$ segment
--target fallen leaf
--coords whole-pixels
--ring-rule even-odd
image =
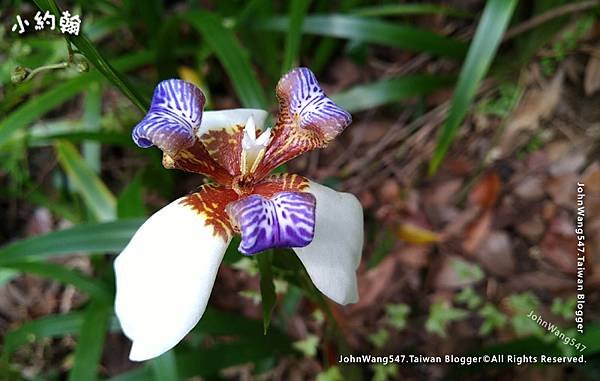
[[[561,95],[564,75],[563,71],[559,70],[553,79],[547,84],[540,89],[529,90],[525,95],[522,101],[508,122],[499,144],[499,149],[502,154],[506,155],[514,150],[518,136],[521,132],[534,130],[538,127],[540,120],[550,117],[558,104]]]
[[[378,191],[379,197],[384,203],[394,203],[398,201],[400,196],[400,188],[398,184],[395,180],[391,179],[387,179],[381,186]]]
[[[554,218],[539,245],[542,257],[550,262],[559,270],[568,274],[575,274],[576,270],[576,261],[577,257],[576,246],[576,242],[573,223],[570,218],[565,213],[561,213]]]
[[[412,268],[419,269],[425,267],[428,263],[428,251],[431,249],[426,246],[422,245],[407,245],[396,252],[391,254],[398,258],[398,260],[401,264]]]
[[[520,221],[516,225],[516,230],[530,242],[535,243],[539,241],[543,234],[545,229],[545,225],[544,221],[539,213],[534,213],[532,216],[525,220]]]
[[[484,241],[481,246],[476,252],[476,258],[483,267],[486,270],[497,275],[503,276],[505,277],[513,274],[515,270],[515,262],[512,244],[509,235],[503,231],[492,231]]]
[[[461,188],[463,180],[457,178],[440,183],[436,184],[425,191],[424,203],[429,204],[437,204],[435,205],[451,203],[453,199]]]
[[[586,159],[586,155],[578,151],[572,151],[565,155],[558,160],[552,163],[549,169],[550,174],[554,176],[559,176],[574,173],[578,173],[585,163]]]
[[[398,229],[397,234],[399,238],[408,243],[415,244],[426,244],[438,242],[440,239],[440,235],[427,229],[408,223],[402,223]]]
[[[572,290],[573,286],[573,280],[559,274],[549,274],[543,271],[534,271],[532,272],[517,274],[510,278],[506,285],[506,292],[511,293],[529,291],[533,289],[544,289],[550,291]]]
[[[490,211],[487,211],[480,216],[466,228],[463,237],[463,248],[469,255],[475,252],[486,238],[488,235],[491,227],[492,215]]]
[[[600,87],[600,58],[595,55],[591,55],[586,66],[584,78],[584,88],[586,95],[590,96],[596,92]]]
[[[573,173],[569,173],[556,177],[550,177],[546,180],[545,189],[555,203],[559,205],[570,209],[575,206],[576,194],[576,186],[578,178],[577,174]]]
[[[490,171],[475,185],[473,187],[469,193],[469,203],[477,205],[482,209],[489,209],[495,204],[500,194],[501,188],[501,180],[498,174],[494,171]]]
[[[539,176],[530,176],[532,177],[527,177],[516,186],[514,190],[515,194],[522,199],[527,200],[533,201],[542,199],[545,193],[544,188],[543,179]]]

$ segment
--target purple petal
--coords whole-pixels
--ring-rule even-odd
[[[298,114],[301,128],[310,128],[318,130],[324,134],[327,140],[332,139],[344,130],[345,127],[351,123],[351,115],[328,98],[320,87],[312,71],[307,68],[297,68],[285,75],[281,80],[278,86],[282,100],[288,105],[288,113],[291,117]]]
[[[284,247],[303,247],[309,245],[314,236],[316,198],[312,194],[304,192],[281,192],[268,199],[260,195],[253,195],[231,203],[227,206],[226,210],[233,222],[235,222],[241,231],[242,241],[238,249],[242,254],[251,255],[271,248]]]
[[[195,133],[200,125],[205,98],[201,90],[194,85],[185,81],[177,79],[171,79],[160,82],[155,89],[149,111],[144,118],[134,129],[132,133],[133,140],[138,146],[145,148],[155,145],[172,156],[181,150],[192,146],[195,141]]]

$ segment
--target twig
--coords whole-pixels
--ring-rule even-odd
[[[591,0],[589,1],[585,1],[569,4],[552,9],[528,20],[508,30],[503,37],[503,42],[513,38],[518,35],[536,27],[555,18],[589,9],[594,7],[600,5],[600,0]]]

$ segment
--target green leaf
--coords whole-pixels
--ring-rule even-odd
[[[30,342],[44,338],[55,337],[61,337],[68,334],[74,334],[79,330],[83,321],[83,312],[74,312],[61,315],[52,315],[28,322],[24,323],[18,327],[11,330],[7,333],[4,339],[4,345],[2,357],[6,359],[20,346]]]
[[[269,327],[276,299],[275,287],[273,281],[272,263],[273,253],[271,249],[256,256],[260,275],[260,285],[263,313],[263,326],[264,334],[266,334]]]
[[[438,55],[459,59],[463,57],[466,52],[466,45],[457,40],[439,35],[429,31],[416,28],[411,26],[360,17],[332,14],[334,15],[313,15],[304,18],[303,29],[304,33],[347,39],[361,42],[377,44],[420,52],[427,52]],[[253,26],[257,28],[282,32],[286,32],[289,27],[289,17],[275,17],[257,22]]]
[[[187,379],[194,376],[208,376],[216,374],[223,369],[236,365],[251,362],[255,363],[262,359],[269,358],[279,353],[289,352],[289,346],[287,341],[275,340],[258,340],[255,338],[245,338],[229,343],[215,345],[209,348],[203,348],[181,354],[177,356],[177,366],[180,372],[180,377]]]
[[[78,35],[65,35],[66,38],[78,48],[79,52],[81,52],[100,73],[111,82],[144,113],[149,107],[149,101],[141,96],[128,82],[102,55],[93,45],[89,39],[82,32]],[[57,19],[61,17],[61,11],[54,0],[34,0],[37,6],[43,11],[49,11],[54,14]]]
[[[90,84],[91,75],[84,75],[65,81],[55,86],[50,90],[29,100],[17,109],[6,116],[0,123],[0,145],[3,145],[11,136],[15,131],[26,126],[47,112],[71,98],[80,92]]]
[[[146,217],[146,209],[144,205],[143,194],[143,186],[142,177],[139,173],[125,188],[118,197],[117,202],[117,216],[122,219],[127,218]]]
[[[153,359],[150,363],[150,367],[153,373],[155,380],[160,381],[175,381],[179,380],[177,368],[175,355],[172,349],[157,358]]]
[[[303,20],[310,3],[310,0],[291,0],[289,8],[289,28],[286,35],[286,40],[282,72],[285,73],[292,69],[293,67],[298,66],[299,60],[301,37],[302,39],[302,28]]]
[[[75,227],[38,236],[15,242],[0,248],[0,266],[20,261],[45,258],[75,253],[104,252],[116,252],[122,250],[144,221],[139,219],[121,220],[105,223],[82,224]]]
[[[407,323],[407,318],[410,312],[410,308],[408,305],[400,303],[401,304],[386,304],[385,309],[389,324],[398,330],[402,330],[406,327]]]
[[[455,308],[450,305],[448,305],[441,301],[439,301],[432,304],[430,307],[429,315],[425,325],[426,330],[431,333],[435,333],[442,337],[446,337],[446,330],[449,323],[455,321],[463,319],[468,316],[468,311],[461,309]]]
[[[187,21],[202,34],[204,40],[213,50],[226,71],[241,102],[244,107],[257,108],[267,108],[268,104],[263,90],[258,81],[250,63],[248,54],[237,41],[235,36],[231,30],[224,27],[221,19],[210,13],[202,11],[191,11],[182,16]]]
[[[87,206],[99,221],[106,221],[113,220],[116,216],[116,200],[114,196],[88,165],[80,155],[74,145],[63,141],[59,141],[55,144],[59,162],[67,174],[75,189],[83,198]]]
[[[362,111],[377,107],[404,99],[416,96],[424,95],[453,84],[454,78],[425,75],[412,75],[385,79],[375,82],[356,86],[343,92],[332,95],[332,99],[341,106],[350,112]]]
[[[374,6],[370,6],[353,9],[351,13],[358,16],[367,16],[371,17],[376,16],[402,16],[411,15],[434,14],[438,14],[463,18],[471,18],[474,16],[467,12],[448,6],[433,4],[420,4],[387,4]]]
[[[438,137],[438,141],[431,161],[429,165],[429,173],[434,174],[440,165],[456,134],[460,125],[466,114],[480,82],[487,72],[499,45],[505,30],[512,15],[517,1],[513,0],[491,0],[487,2],[477,29],[458,79],[458,83],[453,97],[448,116]]]
[[[0,121],[0,146],[4,145],[12,136],[18,130],[26,127],[49,111],[73,97],[95,82],[101,80],[101,75],[97,72],[92,72],[87,74],[83,74],[55,85],[52,89],[42,94],[31,98],[25,102],[18,108]],[[125,71],[131,70],[151,61],[153,57],[148,50],[125,56],[115,60],[115,66]]]
[[[72,284],[80,290],[87,293],[94,298],[107,300],[112,300],[111,294],[105,285],[100,281],[82,274],[78,271],[69,269],[61,265],[45,262],[13,262],[3,265],[3,267],[24,272],[36,274],[40,276],[50,278],[66,284]]]
[[[111,314],[111,306],[106,302],[93,300],[86,309],[83,322],[80,329],[74,356],[74,364],[69,374],[68,381],[92,381],[97,379],[97,375],[99,364]]]
[[[306,357],[311,358],[315,356],[317,352],[320,339],[317,335],[308,334],[304,339],[294,342],[292,347],[301,353]]]
[[[101,117],[102,95],[101,88],[98,82],[90,85],[85,98],[84,107],[84,128],[89,131],[98,131],[100,128]],[[100,173],[101,165],[101,145],[97,142],[85,142],[82,146],[82,155],[90,168],[96,173]]]

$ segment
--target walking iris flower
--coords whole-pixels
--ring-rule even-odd
[[[363,242],[363,218],[361,205],[352,194],[338,192],[295,174],[269,174],[275,168],[305,152],[325,146],[351,123],[351,115],[325,96],[312,72],[305,68],[297,68],[281,78],[276,89],[279,105],[279,114],[273,129],[265,129],[266,111],[255,109],[237,109],[203,112],[205,97],[195,85],[176,79],[163,81],[156,86],[149,112],[131,133],[135,143],[143,149],[155,145],[163,150],[163,166],[205,175],[215,182],[201,186],[196,192],[176,200],[153,215],[142,225],[115,261],[117,291],[115,309],[124,332],[133,342],[130,359],[140,361],[156,357],[175,346],[197,323],[205,310],[221,260],[233,234],[241,234],[240,253],[252,255],[271,248],[293,248],[316,287],[335,302],[343,304],[357,302],[356,270],[360,260]]]

